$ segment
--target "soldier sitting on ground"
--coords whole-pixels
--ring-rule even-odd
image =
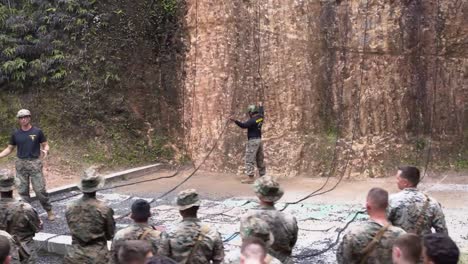
[[[152,248],[150,244],[146,241],[140,240],[127,240],[121,242],[123,243],[119,246],[118,253],[118,263],[125,264],[143,264],[153,256]]]
[[[443,233],[447,234],[447,229],[444,214],[440,205],[436,200],[417,189],[420,179],[420,171],[415,167],[408,166],[399,168],[396,176],[397,180],[397,185],[401,192],[390,195],[388,211],[388,220],[394,225],[402,228],[407,232],[419,235],[432,233],[431,228],[433,227],[437,233]]]
[[[2,235],[0,235],[0,264],[10,264],[11,258],[10,254],[11,250],[11,244],[10,240],[6,237]]]
[[[148,220],[151,216],[150,205],[147,201],[142,199],[138,199],[132,204],[131,209],[131,217],[134,221],[134,223],[127,227],[117,232],[114,237],[111,248],[111,254],[113,259],[113,263],[117,263],[117,255],[119,244],[127,240],[143,240],[149,242],[151,245],[153,254],[156,255],[161,242],[166,236],[166,234],[152,226],[148,224]]]
[[[382,264],[392,263],[392,247],[395,240],[401,235],[407,233],[402,229],[391,225],[386,217],[386,209],[388,205],[388,192],[380,188],[372,188],[368,193],[367,197],[366,208],[370,219],[364,223],[360,223],[350,229],[343,239],[337,251],[337,262],[349,264],[359,263]]]
[[[273,233],[274,241],[268,252],[274,257],[278,259],[283,263],[292,263],[291,255],[293,248],[297,242],[298,228],[296,218],[283,212],[277,210],[274,205],[279,199],[283,196],[284,192],[278,183],[270,177],[265,176],[256,180],[253,186],[256,194],[260,201],[260,206],[256,208],[249,210],[246,214],[241,217],[241,225],[247,225],[247,219],[252,216],[263,220],[268,224],[271,231]]]
[[[212,263],[217,264],[222,263],[224,256],[224,249],[222,240],[218,231],[213,227],[201,222],[197,217],[197,213],[201,203],[197,192],[193,189],[189,189],[181,192],[177,195],[176,203],[183,220],[172,232],[169,232],[168,237],[160,248],[159,253],[172,259],[179,263],[202,264]]]
[[[29,204],[25,202],[17,200],[13,198],[13,190],[18,182],[9,170],[0,170],[0,191],[1,195],[0,204],[0,230],[3,230],[9,233],[15,241],[19,250],[18,252],[21,263],[26,263],[35,264],[37,260],[37,250],[33,238],[37,232],[42,229],[42,223],[35,209]]]
[[[20,262],[18,252],[18,248],[12,236],[8,233],[6,231],[0,230],[0,237],[4,237],[8,239],[10,245],[9,258],[9,264],[19,264]],[[3,255],[0,252],[0,264],[5,262],[2,262],[1,260],[3,259],[1,256]],[[0,242],[0,248],[2,247],[1,244],[3,242]]]
[[[113,210],[101,201],[96,198],[96,191],[104,186],[104,178],[96,174],[96,171],[92,168],[88,168],[84,173],[78,186],[83,193],[82,198],[72,202],[67,206],[66,213],[66,218],[72,237],[72,244],[67,253],[64,259],[64,264],[106,264],[110,261],[107,245],[107,241],[113,238],[115,231],[115,222],[113,216]]]
[[[392,255],[393,263],[396,264],[416,264],[420,262],[422,251],[422,246],[420,237],[414,234],[408,233],[410,234],[404,234],[397,238],[393,245]]]
[[[444,234],[428,234],[423,237],[423,264],[458,264],[460,252],[459,249],[452,239],[448,235]]]

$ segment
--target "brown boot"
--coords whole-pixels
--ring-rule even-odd
[[[52,210],[48,210],[50,211],[47,211],[47,216],[48,214],[47,218],[49,221],[53,221],[57,218],[56,217]]]
[[[252,176],[247,176],[249,177],[244,177],[246,178],[241,179],[241,183],[246,184],[253,184],[254,182],[254,177]]]

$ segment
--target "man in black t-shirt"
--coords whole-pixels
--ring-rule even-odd
[[[18,113],[17,116],[20,127],[12,134],[7,148],[0,153],[0,158],[7,157],[17,146],[16,176],[20,179],[20,184],[18,188],[18,192],[23,200],[29,203],[31,202],[29,191],[30,181],[31,181],[36,196],[47,213],[50,221],[56,220],[52,209],[46,189],[42,171],[43,165],[42,161],[40,157],[44,158],[48,156],[49,146],[46,138],[42,130],[31,125],[31,114],[29,110],[25,109],[21,109]]]
[[[261,131],[264,120],[263,114],[261,110],[255,105],[249,105],[248,112],[250,119],[243,123],[231,117],[230,120],[236,123],[240,127],[247,130],[247,135],[248,141],[246,146],[245,163],[247,177],[240,182],[250,184],[254,183],[255,165],[256,162],[259,171],[259,175],[262,176],[266,174],[266,169],[264,163],[263,145],[261,138]]]

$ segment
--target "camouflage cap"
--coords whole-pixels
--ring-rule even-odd
[[[275,202],[279,200],[283,196],[284,192],[277,181],[276,181],[272,178],[268,176],[263,176],[256,180],[253,186],[255,192],[260,199],[267,202]]]
[[[176,199],[176,203],[180,211],[188,209],[195,206],[200,206],[201,202],[199,198],[199,196],[196,190],[194,189],[186,189],[188,190],[181,191],[178,195]]]
[[[25,109],[20,109],[22,110],[19,110],[17,114],[17,118],[19,118],[27,116],[31,116],[31,114],[29,110]]]
[[[5,169],[0,169],[0,192],[8,192],[13,190],[18,184],[19,186],[19,181],[13,174],[11,170]]]
[[[267,222],[260,218],[253,215],[251,215],[241,221],[240,230],[240,234],[243,239],[249,237],[255,237],[260,239],[265,242],[268,246],[272,245],[274,241],[274,237],[269,226]]]
[[[104,186],[105,180],[102,176],[98,175],[97,174],[95,168],[91,167],[84,171],[79,184],[78,183],[78,188],[84,193],[88,193],[95,192],[102,188]]]

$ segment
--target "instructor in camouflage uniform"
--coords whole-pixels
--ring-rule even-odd
[[[292,251],[297,241],[298,235],[298,228],[296,218],[291,215],[285,213],[277,210],[274,205],[283,195],[284,193],[278,183],[270,177],[261,177],[254,182],[254,190],[260,201],[260,207],[250,210],[240,218],[241,226],[249,226],[249,218],[254,217],[259,218],[265,221],[269,225],[271,232],[272,230],[274,240],[269,250],[269,254],[278,259],[283,263],[293,263],[291,256]]]
[[[112,263],[118,263],[118,251],[123,242],[130,240],[140,240],[147,241],[151,246],[153,255],[157,255],[161,242],[166,238],[166,234],[152,226],[148,224],[148,220],[151,215],[150,209],[150,205],[147,201],[142,199],[138,199],[132,204],[131,209],[131,217],[134,221],[134,223],[127,227],[117,232],[114,237],[111,248]]]
[[[18,183],[13,174],[8,170],[0,170],[0,193],[1,197],[0,202],[0,230],[3,230],[9,233],[15,241],[18,248],[18,252],[19,258],[23,264],[35,264],[37,260],[37,250],[33,238],[42,228],[42,223],[35,209],[28,203],[22,201],[18,201],[13,198],[13,190]],[[13,259],[17,261],[18,260],[17,255],[12,255]]]
[[[20,180],[18,191],[22,199],[30,203],[31,201],[29,190],[31,181],[33,189],[42,206],[47,213],[49,221],[53,221],[55,218],[48,196],[42,171],[43,165],[42,161],[40,157],[42,153],[42,158],[46,158],[49,151],[49,146],[46,138],[42,130],[31,125],[31,114],[29,110],[25,109],[18,110],[17,116],[20,127],[11,136],[8,146],[0,154],[0,159],[10,154],[17,145],[16,175]]]
[[[432,233],[431,228],[434,228],[436,233],[448,233],[444,214],[440,205],[435,199],[417,189],[417,186],[420,180],[420,171],[416,167],[408,166],[399,168],[396,176],[397,180],[397,185],[401,192],[391,195],[389,200],[388,217],[389,221],[394,225],[402,228],[407,232],[419,235],[429,234]]]
[[[213,227],[201,222],[197,217],[197,213],[201,202],[195,189],[189,189],[179,193],[176,200],[176,204],[183,219],[181,223],[171,232],[169,232],[169,237],[164,243],[159,251],[161,255],[169,257],[179,263],[188,264],[209,264],[207,263],[219,264],[223,262],[224,256],[224,248],[220,233]]]
[[[114,211],[101,201],[96,198],[96,191],[103,187],[104,183],[104,177],[96,175],[96,171],[92,168],[88,168],[84,173],[78,186],[84,194],[81,199],[74,201],[67,206],[66,213],[66,218],[72,237],[72,244],[64,259],[64,264],[107,264],[110,259],[109,252],[107,246],[107,241],[113,238],[115,231],[115,222],[113,217]]]
[[[366,209],[370,219],[364,223],[360,223],[350,229],[343,239],[337,251],[337,262],[341,264],[361,264],[365,263],[372,264],[387,264],[392,263],[392,250],[393,244],[398,237],[406,233],[403,229],[391,225],[386,218],[386,211],[388,204],[388,192],[380,188],[373,188],[368,192],[366,204]]]
[[[247,133],[248,141],[246,146],[245,161],[245,167],[247,178],[243,179],[242,183],[250,184],[254,182],[255,166],[256,162],[259,171],[259,175],[262,176],[266,174],[266,169],[264,163],[263,144],[261,139],[262,135],[261,129],[264,121],[264,117],[259,108],[255,105],[249,105],[248,110],[249,120],[244,123],[232,118],[229,119],[236,123],[240,128],[247,129]]]

